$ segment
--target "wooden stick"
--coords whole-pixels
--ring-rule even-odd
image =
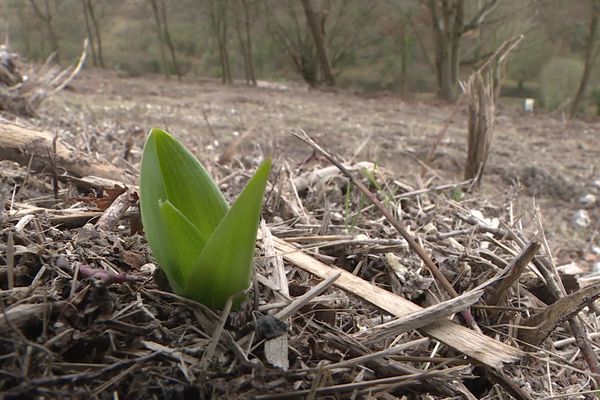
[[[359,332],[356,336],[369,339],[369,341],[376,341],[390,337],[395,337],[403,333],[424,327],[465,309],[469,307],[480,299],[483,294],[483,290],[479,290],[466,292],[459,296],[398,318],[389,322],[378,325],[370,329]]]
[[[275,248],[279,251],[286,260],[318,277],[325,279],[335,275],[341,273],[334,285],[365,300],[397,317],[403,316],[423,309],[417,305],[399,296],[366,281],[344,270],[324,264],[303,252],[299,249],[281,239],[274,237]],[[494,368],[500,368],[505,363],[514,362],[524,355],[522,351],[470,329],[454,323],[447,319],[443,319],[420,329],[425,333],[470,357]]]
[[[26,167],[31,163],[31,170],[41,170],[49,167],[48,150],[53,148],[53,135],[47,132],[38,131],[21,126],[6,122],[0,122],[0,159],[14,161]],[[56,145],[55,160],[57,168],[61,168],[78,177],[91,175],[110,179],[118,176],[125,183],[133,183],[137,180],[133,175],[122,169],[110,164],[93,159],[90,155],[83,155],[70,147],[61,140],[57,140]]]
[[[518,338],[532,345],[537,346],[550,335],[551,332],[562,322],[575,318],[578,313],[586,306],[595,300],[600,297],[600,282],[581,289],[567,296],[561,298],[542,311],[530,317],[522,322],[521,325],[528,328],[519,329]],[[580,334],[585,335],[585,331],[581,328]],[[574,336],[577,340],[577,332],[574,332]]]
[[[408,243],[410,247],[423,261],[433,276],[444,288],[451,297],[459,297],[456,291],[447,279],[441,272],[426,252],[412,236],[379,200],[374,193],[370,191],[358,180],[338,161],[330,154],[322,148],[303,131],[301,131],[302,135],[296,132],[289,132],[294,136],[315,149],[325,157],[341,171],[359,190],[364,193]],[[468,326],[477,331],[481,332],[468,308],[461,313]]]
[[[505,269],[511,272],[507,275],[500,283],[494,292],[488,297],[487,305],[493,306],[496,305],[502,305],[507,296],[508,290],[518,280],[525,268],[533,258],[540,247],[540,243],[532,241],[524,248],[521,251],[511,262]]]

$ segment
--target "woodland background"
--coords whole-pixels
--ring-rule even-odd
[[[535,98],[546,110],[591,116],[600,114],[600,84],[595,63],[600,52],[598,28],[600,1],[594,0],[215,0],[3,0],[0,13],[6,43],[25,59],[43,62],[54,52],[55,61],[67,65],[77,59],[84,38],[88,37],[92,46],[87,66],[117,70],[132,76],[155,73],[176,77],[216,77],[227,83],[238,79],[254,85],[257,80],[283,81],[301,80],[312,86],[332,85],[366,91],[390,91],[408,98],[433,98],[455,100],[460,91],[459,81],[484,62],[503,41],[520,34],[526,37],[511,56],[502,93],[504,103],[517,105],[525,97]]]

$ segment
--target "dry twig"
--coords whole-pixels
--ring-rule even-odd
[[[362,193],[366,195],[369,199],[394,227],[408,243],[411,249],[416,252],[423,261],[436,280],[440,283],[451,297],[457,297],[458,294],[446,277],[442,274],[422,247],[391,213],[379,200],[374,193],[370,191],[358,180],[338,161],[330,154],[322,148],[303,131],[301,129],[301,133],[291,132],[291,134],[310,146],[324,156],[342,172]],[[480,331],[470,311],[467,309],[462,312],[463,317],[468,326],[480,332]]]

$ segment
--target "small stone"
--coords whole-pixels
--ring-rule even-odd
[[[277,318],[271,315],[261,317],[257,319],[257,331],[263,336],[267,339],[271,339],[280,335],[287,332],[287,326],[284,322]]]
[[[331,221],[336,222],[342,222],[344,221],[344,217],[342,213],[336,212],[332,212],[330,215]]]
[[[577,228],[583,228],[588,227],[591,223],[591,219],[589,214],[586,210],[580,209],[573,216],[571,220],[571,223]]]
[[[157,266],[155,264],[151,263],[146,263],[140,267],[140,272],[147,275],[151,275],[154,274],[154,273],[157,268]]]
[[[600,262],[595,262],[592,267],[592,272],[595,273],[599,273],[600,271]]]
[[[588,194],[582,195],[578,200],[579,203],[584,206],[589,208],[595,205],[597,201],[597,197],[593,194],[589,193]]]

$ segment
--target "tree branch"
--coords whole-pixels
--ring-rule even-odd
[[[487,16],[491,13],[498,3],[498,0],[491,0],[482,7],[474,18],[468,23],[463,27],[461,34],[463,34],[480,26]]]

